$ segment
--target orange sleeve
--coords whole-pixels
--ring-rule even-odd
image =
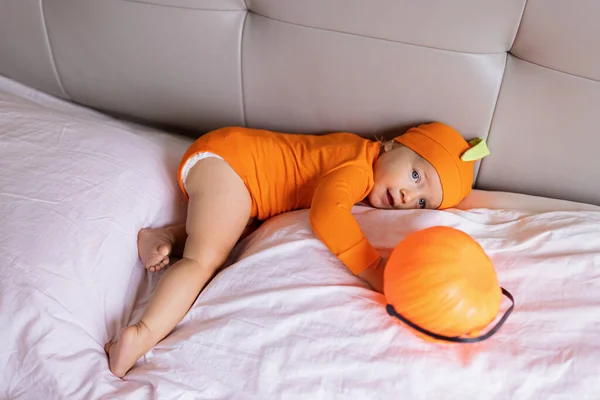
[[[356,166],[344,166],[328,173],[320,180],[314,194],[310,211],[310,222],[316,235],[353,273],[357,275],[366,269],[379,258],[379,253],[368,241],[362,232],[358,223],[351,213],[353,205],[361,200],[368,194],[369,182],[369,173],[363,168]]]

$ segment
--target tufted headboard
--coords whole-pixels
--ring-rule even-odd
[[[91,107],[153,123],[192,130],[198,134],[224,125],[241,125],[291,132],[349,131],[365,135],[388,134],[422,122],[439,120],[454,126],[467,137],[487,137],[493,155],[482,162],[476,180],[477,188],[512,191],[600,204],[600,129],[593,121],[600,113],[600,4],[598,0],[455,0],[451,1],[373,0],[4,0],[0,2],[0,73],[52,94]]]

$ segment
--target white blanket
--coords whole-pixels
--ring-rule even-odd
[[[500,281],[516,298],[516,310],[501,330],[489,340],[475,345],[443,345],[424,342],[385,313],[383,296],[373,292],[330,254],[311,232],[306,211],[291,212],[267,222],[235,250],[233,263],[211,282],[173,333],[144,357],[122,381],[110,374],[102,345],[139,316],[160,275],[145,272],[136,255],[136,234],[141,227],[161,225],[183,219],[185,208],[174,179],[177,162],[190,141],[123,122],[55,100],[0,78],[0,398],[12,399],[439,399],[597,399],[600,391],[600,213],[592,207],[520,196],[524,204],[551,204],[566,211],[541,213],[477,208],[466,211],[384,211],[355,207],[356,215],[368,238],[386,254],[408,233],[433,225],[447,225],[462,229],[478,240],[494,260]],[[486,207],[486,193],[472,196],[469,207]]]

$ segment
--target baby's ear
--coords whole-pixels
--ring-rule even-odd
[[[387,140],[389,141],[382,142],[382,147],[384,152],[388,152],[402,145],[394,140]]]

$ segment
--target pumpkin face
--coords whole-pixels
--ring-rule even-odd
[[[436,334],[448,336],[475,336],[497,317],[500,307],[502,293],[492,262],[480,245],[466,233],[452,228],[439,226],[422,230],[409,235],[396,246],[387,262],[384,273],[384,291],[388,304],[392,305],[397,312],[413,323]]]

